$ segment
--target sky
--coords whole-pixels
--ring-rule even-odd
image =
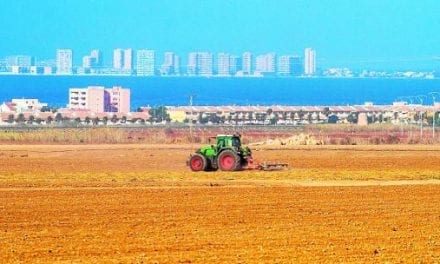
[[[274,51],[278,54],[303,55],[305,47],[313,47],[317,54],[318,64],[330,67],[375,67],[440,68],[440,0],[421,0],[417,1],[403,0],[55,0],[0,0],[0,58],[15,54],[33,55],[40,59],[53,59],[57,48],[73,48],[75,61],[79,63],[82,57],[95,48],[103,51],[105,62],[111,63],[112,50],[116,48],[155,49],[161,61],[163,51],[173,51],[184,57],[191,51],[227,52],[237,54],[248,50],[256,54]]]

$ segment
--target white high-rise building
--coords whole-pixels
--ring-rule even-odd
[[[92,59],[92,67],[96,67],[98,68],[102,67],[103,63],[103,58],[101,50],[95,49],[91,51],[90,56]]]
[[[282,76],[298,76],[302,74],[303,73],[302,66],[301,58],[299,56],[291,55],[284,55],[278,57],[278,74]]]
[[[314,75],[316,71],[316,52],[314,49],[310,48],[306,48],[305,50],[304,63],[304,71],[305,75]]]
[[[132,49],[124,49],[118,48],[113,51],[113,68],[120,71],[122,70],[131,72],[133,65],[133,53]]]
[[[236,75],[237,73],[238,72],[242,70],[242,60],[240,57],[233,55],[232,54],[229,58],[229,73],[232,75]]]
[[[56,55],[56,60],[57,74],[72,74],[73,54],[72,50],[70,49],[58,49]]]
[[[78,68],[78,72],[76,73],[95,73],[99,71],[102,67],[102,53],[99,49],[95,49],[91,51],[89,55],[84,56],[82,60],[82,68]]]
[[[86,55],[88,56],[84,56],[82,62],[82,67],[85,68],[91,68],[93,64],[93,58],[90,57],[92,56]]]
[[[137,64],[136,62],[137,68],[137,75],[140,76],[154,76],[155,74],[155,54],[154,50],[150,50],[142,49],[144,50],[139,50],[138,49],[136,58],[137,60]]]
[[[196,52],[192,52],[188,54],[188,58],[187,73],[189,75],[196,75],[197,73],[197,63],[198,53]]]
[[[219,53],[217,57],[218,67],[218,73],[216,73],[220,76],[229,76],[230,74],[230,55],[227,53]]]
[[[213,73],[213,57],[212,53],[206,52],[191,52],[188,56],[187,74],[190,75],[211,76]]]
[[[275,73],[276,63],[275,61],[276,57],[275,53],[269,53],[261,55],[260,55],[256,57],[256,71],[262,73]]]
[[[121,70],[123,68],[124,60],[124,54],[122,49],[118,48],[113,51],[113,68],[117,70]]]
[[[179,56],[175,54],[174,57],[174,74],[176,75],[180,75],[180,58]]]
[[[133,67],[133,50],[131,49],[125,49],[123,52],[123,69],[127,71],[132,71]]]
[[[6,57],[6,66],[9,67],[17,66],[20,67],[30,67],[35,65],[35,61],[34,57],[25,55],[17,55],[13,56],[10,56]]]
[[[242,56],[242,71],[244,75],[251,75],[253,72],[252,65],[252,54],[249,52],[244,52]]]
[[[206,52],[199,52],[198,54],[197,61],[198,71],[198,75],[205,76],[211,76],[213,73],[213,57],[212,53]]]
[[[179,56],[178,56],[172,52],[165,52],[164,55],[164,62],[161,66],[160,71],[162,75],[179,75],[180,73],[180,60]]]

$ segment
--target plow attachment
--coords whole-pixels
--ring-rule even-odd
[[[251,163],[247,168],[247,169],[252,170],[274,171],[287,170],[288,168],[288,163],[270,162],[262,162],[258,163]]]

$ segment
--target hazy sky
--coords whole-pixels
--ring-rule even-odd
[[[39,58],[54,58],[56,48],[73,48],[76,62],[93,48],[103,49],[106,62],[111,61],[111,50],[118,47],[145,48],[154,49],[160,52],[168,50],[174,51],[185,57],[187,52],[197,50],[216,52],[226,51],[238,54],[248,50],[257,53],[272,51],[282,54],[295,54],[302,55],[304,47],[315,47],[320,62],[329,65],[347,66],[360,65],[440,65],[440,60],[433,59],[440,56],[440,0],[328,0],[124,0],[0,0],[0,57],[12,54],[24,54],[33,55]],[[158,53],[159,61],[162,56]]]

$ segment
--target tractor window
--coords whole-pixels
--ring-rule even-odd
[[[235,146],[240,147],[241,146],[240,141],[240,139],[236,137],[233,137],[232,140],[232,146]]]
[[[224,144],[224,139],[218,139],[217,146],[221,148],[224,147],[225,143]]]

